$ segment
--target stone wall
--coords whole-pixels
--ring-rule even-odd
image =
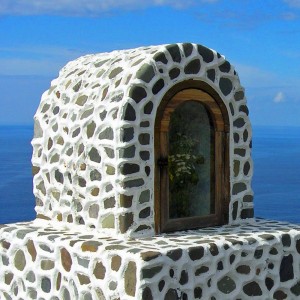
[[[0,232],[0,299],[7,300],[15,299],[88,300],[135,300],[175,300],[214,299],[218,300],[245,299],[300,299],[300,226],[272,221],[258,220],[250,225],[217,227],[145,238],[124,241],[123,239],[106,236],[93,232],[71,231],[59,226],[54,227],[46,223],[35,222],[2,226]]]
[[[124,235],[128,237],[149,236],[154,235],[154,170],[155,166],[154,147],[154,126],[157,109],[164,95],[177,84],[190,80],[196,83],[203,82],[208,85],[219,95],[227,110],[230,129],[229,177],[230,183],[229,224],[238,223],[253,216],[253,193],[251,187],[252,170],[251,147],[251,130],[245,96],[234,68],[225,58],[215,51],[200,45],[186,43],[139,48],[85,56],[69,63],[61,70],[58,78],[52,81],[50,89],[44,93],[35,117],[35,134],[32,142],[33,150],[34,189],[37,217],[60,222],[68,225],[77,224],[101,232]]]

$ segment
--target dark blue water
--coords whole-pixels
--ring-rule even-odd
[[[253,127],[253,148],[254,170],[253,187],[255,195],[255,216],[300,223],[300,128]],[[30,143],[33,134],[33,130],[32,126],[0,126],[0,224],[21,221],[26,221],[34,219],[35,215],[34,206],[34,198],[32,192],[31,157],[32,149]]]
[[[291,127],[284,128],[272,127],[268,128],[264,127],[254,127],[253,132],[253,150],[254,170],[253,187],[254,193],[255,215],[267,218],[300,223],[300,132],[300,128]]]
[[[33,133],[33,126],[0,126],[0,224],[21,221],[26,221],[34,219],[35,215],[34,206],[35,205],[32,190],[31,155],[32,153],[32,148],[30,143]]]

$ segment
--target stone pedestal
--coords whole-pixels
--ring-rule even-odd
[[[148,300],[153,299],[157,300],[230,299],[298,299],[300,295],[300,226],[276,221],[256,220],[251,225],[214,227],[146,238],[124,240],[123,238],[111,237],[92,232],[77,230],[66,230],[57,224],[31,222],[3,226],[0,230],[1,241],[0,246],[0,299],[49,299],[53,300],[68,299],[131,300],[135,299]]]

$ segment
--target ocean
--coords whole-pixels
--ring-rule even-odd
[[[298,173],[300,169],[300,128],[292,127],[253,127],[253,146],[254,174],[252,185],[254,193],[255,216],[265,218],[300,223],[300,174]],[[34,205],[35,205],[32,190],[31,157],[32,151],[30,142],[33,135],[33,126],[0,126],[0,224],[33,220],[35,216]]]

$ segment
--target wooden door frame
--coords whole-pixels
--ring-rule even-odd
[[[227,110],[225,105],[220,97],[209,85],[201,81],[189,80],[180,83],[176,85],[167,92],[163,98],[158,108],[155,123],[155,139],[154,143],[155,153],[155,228],[157,233],[179,230],[190,229],[196,227],[203,227],[215,225],[220,225],[228,222],[229,196],[229,140],[228,136],[229,128],[229,120]],[[165,176],[168,176],[167,168],[161,169],[157,164],[158,159],[164,154],[167,158],[168,153],[162,152],[168,150],[160,145],[167,142],[167,135],[161,132],[168,132],[169,123],[168,121],[171,114],[178,105],[189,100],[193,100],[201,102],[209,112],[214,124],[215,134],[215,152],[217,156],[215,160],[215,171],[218,176],[215,189],[216,197],[216,214],[202,217],[193,217],[187,218],[192,228],[186,228],[186,224],[182,224],[182,219],[174,219],[170,222],[166,222],[168,209],[165,205],[169,202],[161,200],[162,196],[168,199],[167,192],[161,191],[161,182],[168,180]],[[171,107],[174,102],[174,108]],[[164,215],[162,214],[163,209]]]

